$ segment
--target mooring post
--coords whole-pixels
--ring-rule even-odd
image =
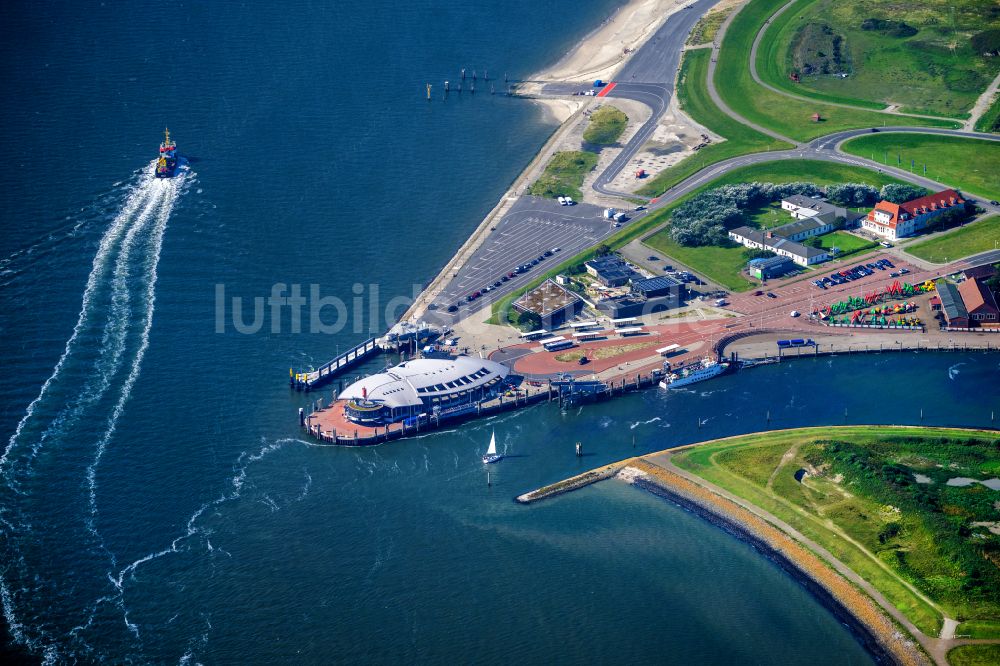
[[[298,410],[298,415],[299,417],[300,427],[305,425],[305,412],[304,408],[300,407]]]

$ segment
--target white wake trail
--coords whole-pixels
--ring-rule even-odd
[[[94,458],[86,472],[90,509],[90,515],[87,521],[89,529],[96,534],[95,523],[97,514],[96,495],[96,471],[108,443],[113,435],[135,383],[140,373],[143,360],[149,345],[149,335],[151,330],[155,308],[155,290],[157,279],[157,271],[165,230],[182,181],[162,181],[162,185],[168,190],[163,198],[156,216],[150,242],[147,247],[146,287],[145,294],[146,309],[143,318],[139,344],[128,375],[123,385],[117,402],[108,418],[106,430],[97,444]]]
[[[39,394],[28,406],[24,415],[17,426],[0,458],[0,474],[6,474],[5,469],[9,463],[11,454],[25,426],[31,419],[37,406],[46,396],[52,383],[60,376],[67,360],[75,349],[79,335],[89,322],[92,312],[90,304],[93,293],[101,283],[107,268],[106,262],[117,242],[128,227],[136,212],[147,199],[155,183],[155,178],[147,172],[147,176],[141,180],[130,194],[123,207],[104,234],[93,262],[83,295],[80,313],[72,333],[65,346],[63,354],[58,360],[50,377],[44,382]]]

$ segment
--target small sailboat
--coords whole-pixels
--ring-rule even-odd
[[[499,462],[503,457],[502,453],[498,455],[495,438],[495,430],[491,435],[490,443],[486,455],[483,456],[483,464],[489,464]]]

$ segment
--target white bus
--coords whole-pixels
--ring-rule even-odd
[[[545,350],[551,352],[567,349],[575,346],[575,343],[571,340],[562,339],[562,340],[550,342],[545,344],[544,345]]]
[[[668,356],[676,352],[680,349],[680,344],[671,344],[667,346],[656,350],[656,353],[663,356]]]

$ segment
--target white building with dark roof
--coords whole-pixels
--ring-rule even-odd
[[[445,359],[414,359],[362,379],[350,385],[338,396],[338,400],[346,400],[345,412],[348,419],[354,422],[367,425],[391,423],[413,416],[438,412],[445,414],[450,410],[492,398],[500,391],[509,372],[506,366],[489,360],[467,356]]]
[[[801,266],[809,266],[827,261],[830,257],[829,253],[826,249],[813,248],[775,235],[771,232],[744,226],[728,231],[728,236],[733,240],[749,248],[769,250],[780,256],[788,257],[797,264]]]

